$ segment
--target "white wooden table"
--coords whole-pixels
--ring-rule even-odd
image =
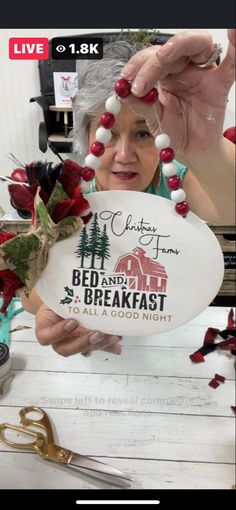
[[[202,345],[205,332],[208,326],[225,329],[229,308],[209,307],[195,319],[176,330],[155,336],[123,339],[123,355],[117,356],[100,351],[87,358],[80,355],[64,358],[58,355],[49,347],[42,347],[37,343],[34,333],[34,317],[26,312],[20,314],[11,322],[11,329],[23,324],[32,327],[11,334],[12,373],[16,376],[0,397],[0,422],[18,423],[18,412],[21,407],[32,405],[44,408],[52,420],[58,444],[86,455],[91,455],[129,474],[133,479],[132,489],[230,489],[235,482],[234,460],[234,416],[230,406],[234,404],[234,378],[235,374],[232,355],[224,351],[207,354],[204,363],[192,364],[188,356]],[[103,489],[114,487],[102,482],[41,459],[37,454],[9,449],[0,443],[0,489]],[[216,373],[226,376],[226,381],[215,390],[207,384]]]

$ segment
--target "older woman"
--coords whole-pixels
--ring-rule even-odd
[[[228,30],[229,45],[226,56],[219,66],[215,65],[218,49],[207,32],[200,30],[190,30],[175,35],[162,47],[150,46],[138,52],[136,47],[129,43],[120,41],[107,45],[103,60],[80,63],[78,90],[75,106],[75,152],[79,152],[82,157],[86,156],[89,146],[94,140],[100,116],[104,110],[104,104],[114,87],[114,83],[121,75],[126,79],[132,81],[132,95],[122,101],[122,106],[111,129],[112,135],[100,160],[100,164],[93,182],[91,191],[109,190],[130,190],[141,191],[170,198],[170,192],[166,184],[166,178],[162,175],[158,152],[153,139],[161,130],[170,135],[177,159],[176,164],[191,210],[208,222],[227,224],[234,222],[234,145],[222,136],[227,97],[234,80],[235,30]],[[65,320],[55,314],[32,292],[29,300],[23,299],[23,303],[26,309],[36,314],[36,334],[39,342],[43,345],[51,345],[55,351],[64,356],[80,353],[84,354],[100,349],[117,354],[121,352],[120,337],[108,335],[98,331],[91,331],[80,326],[75,320],[69,319]],[[152,107],[140,100],[158,82],[159,93],[158,101]]]

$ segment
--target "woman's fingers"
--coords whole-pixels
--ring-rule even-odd
[[[36,335],[40,344],[44,346],[52,345],[53,349],[59,354],[63,356],[69,356],[74,354],[90,352],[94,350],[105,349],[110,347],[112,349],[108,352],[120,353],[121,349],[120,348],[116,349],[115,345],[123,338],[116,335],[109,335],[99,331],[92,331],[81,326],[76,320],[72,319],[64,320],[43,304],[38,311],[36,318]]]
[[[105,335],[104,341],[99,344],[92,349],[93,350],[102,350],[110,352],[112,352],[115,354],[117,354],[121,352],[121,347],[119,344],[119,343],[122,339],[122,337],[117,335]],[[118,348],[116,347],[119,346]],[[109,351],[107,350],[110,349]]]
[[[137,53],[132,57],[130,59],[128,62],[124,67],[121,74],[125,79],[130,80],[134,80],[137,74],[137,73],[142,67],[148,58],[154,53],[156,54],[156,51],[153,50],[158,48],[153,46],[153,47],[149,47],[142,50]]]
[[[170,39],[162,46],[160,48],[158,55],[159,61],[160,63],[171,64],[184,57],[189,57],[193,62],[198,63],[204,62],[210,58],[214,49],[213,42],[211,35],[205,30],[198,29],[200,30],[188,30],[180,32]]]
[[[225,58],[222,61],[220,65],[216,70],[216,75],[218,80],[227,85],[228,90],[231,88],[235,80],[235,58],[236,36],[236,29],[228,29],[227,34],[228,32],[228,37],[229,43]]]
[[[122,76],[127,79],[132,80],[132,92],[139,97],[146,94],[151,88],[157,84],[157,81],[162,80],[170,74],[175,74],[181,72],[190,62],[199,63],[206,61],[211,56],[214,49],[212,38],[208,32],[204,30],[188,30],[177,34],[169,39],[163,46],[154,45],[141,51],[131,58],[122,71]]]
[[[137,54],[131,58],[129,62],[122,71],[121,76],[124,78],[132,81],[132,85],[131,89],[132,93],[138,97],[142,97],[144,95],[149,92],[152,87],[157,86],[157,82],[163,77],[167,76],[171,70],[171,66],[163,64],[160,65],[158,59],[158,52],[160,51],[160,47],[156,46],[153,46],[146,49],[142,50]]]
[[[45,316],[42,322],[41,317],[36,316],[36,326],[35,330],[36,334],[38,340],[41,345],[46,346],[65,340],[67,341],[73,337],[77,337],[83,334],[87,334],[89,330],[79,325],[76,321],[71,319],[67,320],[63,320],[58,317],[58,320],[55,324],[51,319],[51,311],[50,313],[50,317],[45,310]]]
[[[36,325],[35,330],[37,339],[41,345],[46,346],[65,340],[67,341],[71,339],[71,337],[77,337],[81,335],[92,331],[81,326],[76,320],[72,319],[63,319],[55,313],[44,304],[42,304],[39,309],[36,315]]]
[[[52,347],[54,351],[61,355],[65,357],[76,354],[89,351],[90,344],[89,343],[89,335],[86,333],[73,338],[63,339],[63,340],[55,342],[52,343]]]
[[[122,351],[122,348],[120,344],[118,343],[115,344],[110,346],[107,346],[109,347],[103,349],[103,351],[118,355],[120,355]]]
[[[93,331],[89,333],[91,334],[86,333],[76,338],[69,339],[71,341],[65,340],[56,343],[52,345],[53,349],[59,354],[66,357],[75,354],[91,352],[95,350],[103,350],[110,346],[118,343],[121,339],[121,337],[114,335],[108,335],[98,332]]]
[[[236,45],[236,29],[234,28],[230,29],[228,29],[227,32],[229,42],[235,49]]]

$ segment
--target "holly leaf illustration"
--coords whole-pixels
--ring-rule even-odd
[[[60,304],[68,304],[72,302],[72,298],[71,300],[67,295],[63,300],[60,301]]]
[[[64,287],[64,288],[66,292],[69,296],[73,297],[74,295],[73,289],[71,289],[68,287]]]

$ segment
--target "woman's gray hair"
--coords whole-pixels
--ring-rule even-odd
[[[121,71],[129,59],[140,49],[140,44],[138,47],[134,44],[123,40],[120,40],[104,45],[104,52],[103,59],[99,60],[92,60],[80,61],[78,65],[78,91],[73,102],[74,110],[74,150],[75,154],[79,153],[83,158],[86,156],[88,148],[88,134],[91,122],[102,114],[105,108],[105,103],[107,99],[113,91],[116,80],[119,79]]]

